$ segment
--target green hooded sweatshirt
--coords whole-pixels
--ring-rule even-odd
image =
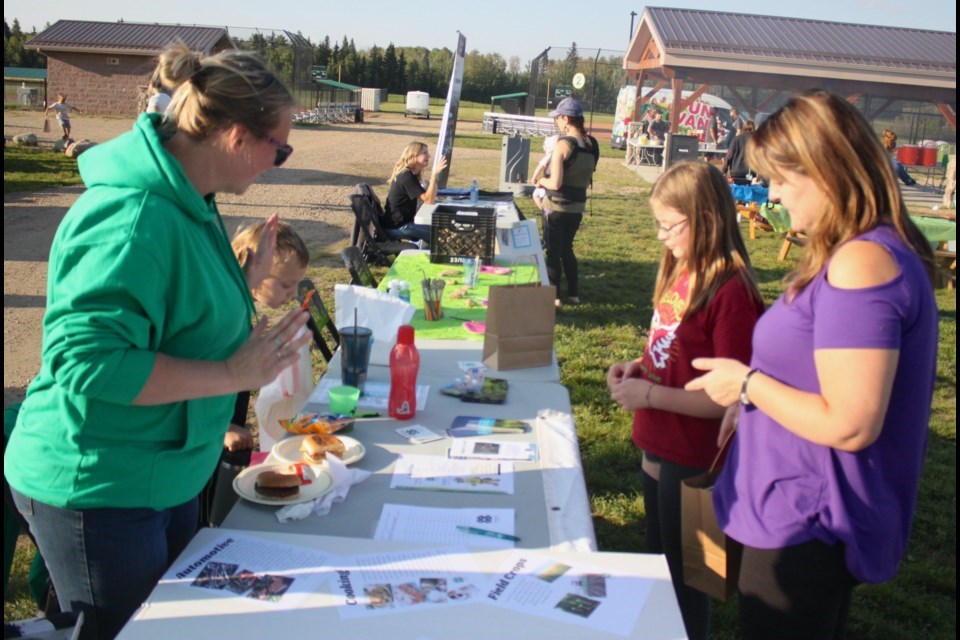
[[[234,406],[235,394],[150,406],[132,406],[151,373],[157,352],[185,359],[221,361],[232,355],[248,337],[253,303],[212,197],[204,197],[189,183],[179,162],[164,150],[159,114],[145,114],[138,119],[132,131],[86,152],[78,163],[87,190],[67,213],[56,234],[50,254],[46,313],[44,317],[41,370],[30,386],[3,463],[10,486],[29,497],[61,508],[169,508],[196,497],[215,467]]]

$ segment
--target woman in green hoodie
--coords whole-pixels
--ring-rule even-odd
[[[112,638],[194,534],[197,520],[197,496],[217,462],[237,392],[261,387],[294,361],[299,348],[309,337],[295,338],[308,314],[295,310],[268,329],[265,319],[250,324],[255,311],[249,291],[270,271],[275,235],[267,234],[247,275],[238,267],[214,199],[216,192],[242,194],[260,174],[288,159],[292,99],[286,87],[254,56],[233,51],[200,58],[180,44],[161,53],[159,72],[166,86],[177,88],[164,120],[160,114],[141,114],[132,131],[93,149],[80,158],[80,172],[88,188],[63,219],[51,248],[40,374],[30,385],[3,465],[16,503],[39,543],[62,605],[85,613],[84,638]]]

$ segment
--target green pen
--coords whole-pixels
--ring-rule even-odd
[[[466,533],[475,535],[479,535],[516,542],[521,540],[519,537],[512,535],[473,527],[457,525],[457,529]]]

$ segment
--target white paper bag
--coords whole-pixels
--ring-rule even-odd
[[[309,342],[301,346],[298,361],[280,373],[275,380],[261,388],[255,404],[255,413],[258,420],[260,451],[269,451],[286,433],[278,421],[292,419],[298,414],[309,397],[314,387],[310,346]],[[302,328],[300,336],[306,329]]]
[[[507,225],[498,225],[496,230],[497,248],[497,260],[503,264],[530,262],[538,266],[541,284],[545,285],[549,284],[545,261],[538,228],[535,220],[523,220]]]
[[[336,324],[338,328],[354,325],[354,310],[356,310],[356,324],[372,330],[374,339],[371,353],[370,364],[385,366],[389,365],[389,355],[395,343],[399,327],[410,322],[413,317],[415,310],[411,304],[382,292],[367,287],[337,284],[335,288],[335,302]],[[412,289],[415,283],[410,283]]]

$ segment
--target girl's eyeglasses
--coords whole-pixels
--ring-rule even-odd
[[[669,226],[665,226],[655,219],[654,222],[655,232],[659,234],[661,232],[668,236],[677,234],[682,226],[689,221],[689,217]]]
[[[267,136],[262,139],[275,147],[275,153],[274,166],[277,167],[283,165],[293,152],[294,150],[292,146],[280,142],[268,136]]]

